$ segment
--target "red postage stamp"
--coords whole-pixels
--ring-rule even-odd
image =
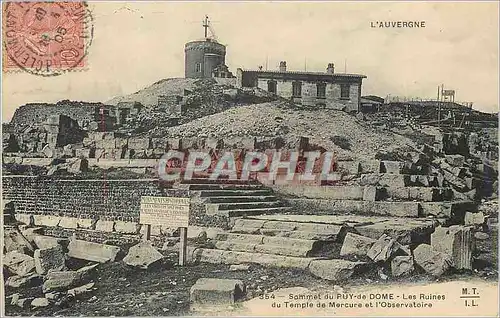
[[[85,2],[12,2],[3,4],[4,16],[2,28],[4,41],[3,67],[5,71],[23,71],[42,76],[52,76],[59,75],[72,70],[81,70],[87,67],[86,58],[93,35],[93,28],[92,17]]]

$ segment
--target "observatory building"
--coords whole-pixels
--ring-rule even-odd
[[[203,22],[203,26],[205,30],[205,38],[202,40],[192,41],[185,44],[185,78],[199,78],[222,77],[233,77],[225,65],[226,46],[219,43],[211,26],[208,19],[208,15]],[[207,35],[210,29],[211,36]]]

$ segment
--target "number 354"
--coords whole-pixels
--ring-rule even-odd
[[[261,299],[275,299],[275,295],[273,294],[263,294],[258,297]]]

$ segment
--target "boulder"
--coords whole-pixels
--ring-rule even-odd
[[[32,273],[35,268],[35,262],[33,258],[28,255],[20,253],[17,251],[12,251],[8,253],[3,257],[3,265],[7,267],[10,271],[16,275],[23,276],[28,276],[28,274]]]
[[[114,230],[114,226],[115,222],[113,221],[98,220],[95,227],[95,230],[105,232],[113,232]]]
[[[418,265],[428,273],[434,276],[441,276],[451,267],[452,261],[450,257],[444,253],[434,250],[432,246],[427,244],[421,244],[413,251],[414,257],[414,262]]]
[[[236,265],[231,265],[229,269],[231,271],[248,271],[250,267],[249,265],[243,264],[234,264]]]
[[[12,305],[16,305],[18,302],[20,298],[20,294],[18,293],[16,293],[12,295],[10,299],[11,299],[10,304]]]
[[[314,275],[327,280],[336,281],[345,280],[352,276],[364,263],[362,262],[353,262],[345,260],[337,259],[332,259],[330,260],[314,260],[310,263],[309,268],[310,272]]]
[[[5,228],[4,231],[4,248],[5,252],[18,251],[22,253],[32,251],[34,250],[32,245],[30,243],[17,229],[13,229]]]
[[[90,292],[93,288],[95,284],[96,283],[91,282],[82,286],[76,287],[71,289],[67,291],[68,296],[72,296],[73,297]]]
[[[446,253],[446,254],[451,257],[452,262],[452,266],[458,269],[472,269],[472,253],[475,245],[473,232],[471,226],[465,226],[456,225],[448,227],[437,227],[431,237],[431,244],[435,251]]]
[[[43,292],[51,291],[64,290],[77,285],[81,283],[82,277],[82,273],[77,271],[51,271],[46,275],[46,279],[43,285]]]
[[[35,244],[34,240],[35,236],[39,235],[43,233],[43,228],[39,227],[27,227],[23,229],[19,229],[21,230],[21,234],[26,238],[26,240],[32,244]]]
[[[391,263],[391,268],[392,276],[397,277],[403,276],[407,276],[412,273],[414,269],[414,265],[413,258],[412,256],[397,256],[395,257],[394,257]]]
[[[139,224],[134,222],[128,222],[120,221],[116,221],[115,224],[115,231],[120,232],[118,233],[133,234],[137,234],[139,229]]]
[[[79,218],[77,221],[77,224],[78,228],[94,229],[97,221],[92,219]]]
[[[62,246],[57,246],[44,249],[39,249],[35,250],[34,257],[35,264],[36,268],[36,272],[39,274],[45,274],[51,270],[60,271],[65,268],[65,256],[62,250]]]
[[[477,232],[475,233],[474,234],[474,238],[477,240],[486,240],[490,238],[490,237],[487,233],[481,232]]]
[[[61,217],[60,221],[58,225],[59,226],[65,228],[75,229],[78,228],[78,218],[72,217]]]
[[[49,300],[46,298],[36,298],[32,300],[31,305],[33,307],[45,307],[49,306]]]
[[[445,158],[446,162],[452,166],[457,167],[463,167],[465,163],[465,157],[462,155],[457,154],[455,155],[445,155]]]
[[[196,310],[202,310],[206,308],[217,307],[226,307],[234,305],[235,301],[243,296],[245,292],[245,286],[243,282],[239,280],[231,279],[200,278],[190,290],[191,309]]]
[[[151,242],[147,241],[143,241],[136,245],[131,247],[128,252],[128,253],[123,260],[127,265],[138,267],[144,269],[146,269],[153,264],[157,263],[163,259],[163,255],[160,253],[153,247]]]
[[[109,262],[115,260],[120,250],[120,248],[116,246],[109,245],[90,242],[75,239],[71,239],[68,248],[68,256],[70,257],[103,263]]]
[[[6,282],[6,286],[15,287],[13,288],[24,287],[28,287],[35,286],[41,283],[42,281],[42,277],[37,274],[32,274],[28,276],[17,276],[19,275],[11,276],[9,277]]]
[[[29,214],[17,213],[15,215],[15,219],[19,222],[29,226],[33,224],[34,222],[33,216]]]
[[[65,239],[58,238],[47,236],[39,235],[35,235],[33,239],[35,246],[39,249],[46,249],[48,248],[60,246],[65,240]]]
[[[17,301],[16,305],[21,308],[26,309],[30,307],[31,303],[34,298],[30,297],[31,298],[19,298]]]
[[[477,213],[467,212],[465,213],[464,224],[467,225],[480,225],[484,224],[485,220],[485,217],[483,213],[481,212]]]
[[[67,172],[75,174],[79,174],[88,170],[88,160],[83,158],[73,158],[67,160]]]
[[[396,241],[396,240],[385,234],[383,234],[372,246],[367,252],[367,256],[375,262],[381,261],[385,262],[399,250],[403,247]]]
[[[370,249],[376,241],[376,240],[367,237],[352,233],[347,233],[346,235],[340,252],[340,256],[354,255],[359,256],[367,256],[367,254]]]

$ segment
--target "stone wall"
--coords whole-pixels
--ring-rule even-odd
[[[32,103],[24,105],[16,109],[11,122],[14,126],[26,126],[35,123],[40,123],[46,120],[49,115],[63,115],[68,116],[77,121],[80,126],[84,126],[84,122],[90,122],[95,120],[96,109],[104,104],[98,103],[77,102],[67,101],[61,101],[55,104],[41,103]]]
[[[140,202],[141,196],[157,196],[163,194],[156,179],[128,180],[58,180],[45,177],[7,177],[3,176],[3,199],[14,202],[15,213],[34,215],[51,215],[59,217],[68,217],[93,220],[135,222],[139,221]]]

